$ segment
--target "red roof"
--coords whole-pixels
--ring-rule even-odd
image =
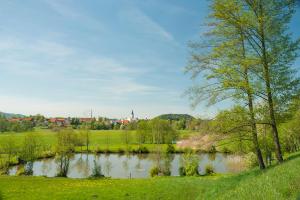
[[[92,121],[92,118],[80,118],[80,122],[88,122]]]
[[[63,118],[51,118],[48,120],[52,123],[59,122],[64,122],[67,120]]]
[[[31,121],[34,119],[30,117],[26,117],[28,118],[14,118],[8,119],[8,121],[13,122],[26,121]]]
[[[131,122],[128,120],[119,120],[119,123],[124,124],[129,124]]]

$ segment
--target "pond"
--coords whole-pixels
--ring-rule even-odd
[[[181,161],[183,154],[172,154],[168,156],[164,155],[159,156],[156,154],[128,154],[130,155],[122,154],[83,154],[75,154],[71,157],[67,176],[70,178],[86,178],[91,175],[94,167],[94,163],[100,164],[102,172],[106,177],[117,178],[148,178],[150,177],[149,173],[151,168],[156,165],[168,165],[171,172],[171,176],[179,176],[179,168],[181,165]],[[202,154],[196,154],[199,160],[198,171],[199,169],[200,174],[204,174],[205,168],[210,163],[216,173],[238,173],[244,169],[244,160],[239,156],[223,154],[219,153],[213,154],[200,153]],[[33,176],[42,176],[53,177],[58,174],[58,160],[55,158],[48,158],[33,162]],[[20,166],[15,166],[9,169],[9,175],[16,175],[17,171]]]

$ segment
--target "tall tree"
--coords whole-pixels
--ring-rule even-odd
[[[247,40],[260,59],[260,64],[261,68],[258,72],[258,74],[265,83],[263,94],[268,104],[269,116],[270,123],[272,130],[276,156],[278,161],[282,162],[283,160],[276,119],[276,115],[289,101],[299,86],[299,80],[294,77],[295,72],[292,66],[293,63],[297,57],[297,51],[299,48],[299,40],[293,41],[290,34],[287,32],[289,23],[293,14],[295,11],[296,1],[292,0],[242,0],[248,13],[247,27],[245,30]]]
[[[192,73],[192,77],[195,78],[201,73],[208,82],[203,86],[197,86],[192,88],[189,92],[195,105],[200,102],[208,99],[213,104],[219,101],[229,98],[246,103],[248,107],[249,119],[249,124],[251,128],[253,146],[261,169],[265,168],[258,140],[254,106],[254,101],[255,89],[254,87],[256,79],[251,77],[249,70],[256,64],[257,60],[253,55],[252,51],[247,51],[244,29],[244,23],[246,16],[243,12],[242,4],[235,1],[214,0],[211,5],[212,12],[210,16],[212,20],[209,24],[210,31],[206,35],[206,44],[203,46],[196,42],[191,45],[193,51],[190,64],[187,68],[187,71]]]

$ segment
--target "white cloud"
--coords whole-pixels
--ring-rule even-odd
[[[113,58],[95,55],[92,53],[54,41],[48,39],[35,41],[26,41],[11,37],[9,40],[0,38],[0,42],[4,53],[0,55],[0,71],[5,71],[19,76],[23,76],[27,79],[41,81],[37,84],[42,84],[49,89],[49,92],[56,92],[60,89],[50,87],[49,83],[55,84],[63,86],[61,93],[64,94],[68,92],[74,94],[91,92],[94,93],[94,99],[103,94],[108,97],[116,99],[124,98],[133,93],[145,94],[154,93],[162,89],[153,86],[144,84],[136,80],[147,71],[143,68],[124,64],[120,61]],[[1,42],[6,40],[10,42]]]
[[[45,3],[54,11],[60,15],[64,17],[69,18],[78,22],[83,26],[87,27],[91,29],[97,30],[102,32],[106,31],[106,27],[96,19],[92,17],[82,10],[74,7],[74,1],[70,1],[48,0],[44,0]]]
[[[121,16],[122,18],[124,17],[129,21],[132,23],[137,25],[137,29],[140,30],[140,31],[150,35],[155,35],[160,37],[167,41],[171,41],[173,42],[175,41],[173,35],[152,19],[138,8],[131,7],[121,12]]]

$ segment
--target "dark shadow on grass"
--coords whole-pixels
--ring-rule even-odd
[[[291,155],[286,159],[284,160],[287,161],[292,160],[300,157],[300,152],[296,153],[292,155]]]

